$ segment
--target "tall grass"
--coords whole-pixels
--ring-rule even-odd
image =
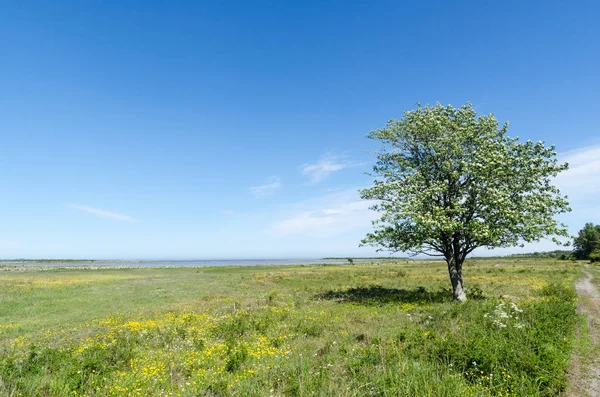
[[[462,306],[451,301],[438,265],[406,265],[270,268],[205,270],[201,273],[184,270],[180,281],[175,270],[168,284],[182,289],[181,295],[187,298],[188,279],[194,274],[211,276],[210,282],[237,280],[214,297],[207,292],[199,299],[183,299],[161,308],[161,300],[131,311],[98,315],[66,328],[45,326],[38,329],[12,327],[3,340],[0,362],[0,396],[150,396],[154,395],[191,396],[506,396],[552,396],[561,393],[567,384],[566,373],[577,321],[575,292],[568,277],[578,270],[539,262],[512,262],[502,269],[495,269],[484,263],[471,264],[471,289],[476,297]],[[50,286],[59,297],[69,288],[77,290],[79,284]],[[36,320],[12,312],[11,324]],[[32,289],[21,298],[28,298],[40,292]],[[66,309],[75,303],[57,302]],[[145,278],[150,274],[132,272]]]

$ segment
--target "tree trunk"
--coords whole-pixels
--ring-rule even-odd
[[[462,274],[462,264],[458,258],[454,257],[447,261],[450,279],[453,289],[453,295],[454,299],[459,301],[463,304],[467,299],[467,297],[463,287]]]

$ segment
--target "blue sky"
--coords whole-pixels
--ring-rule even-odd
[[[364,136],[419,103],[460,104],[470,100],[479,113],[494,113],[502,121],[510,120],[509,135],[554,144],[562,159],[571,161],[573,168],[556,182],[571,199],[574,212],[562,217],[574,234],[587,221],[600,223],[600,99],[600,26],[597,22],[600,6],[595,2],[411,2],[240,2],[76,1],[46,2],[9,1],[0,3],[0,187],[0,258],[227,258],[316,257],[328,255],[373,255],[373,249],[357,247],[375,215],[358,199],[357,188],[368,186],[371,179],[365,174],[375,159],[363,151],[374,147]],[[555,249],[551,243],[544,242],[526,249]]]

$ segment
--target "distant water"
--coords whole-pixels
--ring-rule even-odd
[[[132,261],[119,260],[113,261],[108,260],[64,261],[13,261],[0,263],[0,265],[16,266],[57,267],[87,267],[91,266],[98,267],[196,267],[219,266],[243,266],[266,265],[299,265],[303,264],[307,265],[316,264],[336,264],[349,263],[344,259],[234,259],[230,260],[182,260],[146,261],[142,260]]]

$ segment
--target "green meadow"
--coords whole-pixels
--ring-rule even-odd
[[[578,320],[574,280],[581,275],[576,262],[547,259],[502,259],[467,261],[463,272],[469,299],[464,305],[453,302],[446,263],[414,260],[379,264],[183,268],[71,269],[29,269],[4,267],[0,272],[0,396],[437,396],[554,396],[566,390],[570,355],[576,347]]]

